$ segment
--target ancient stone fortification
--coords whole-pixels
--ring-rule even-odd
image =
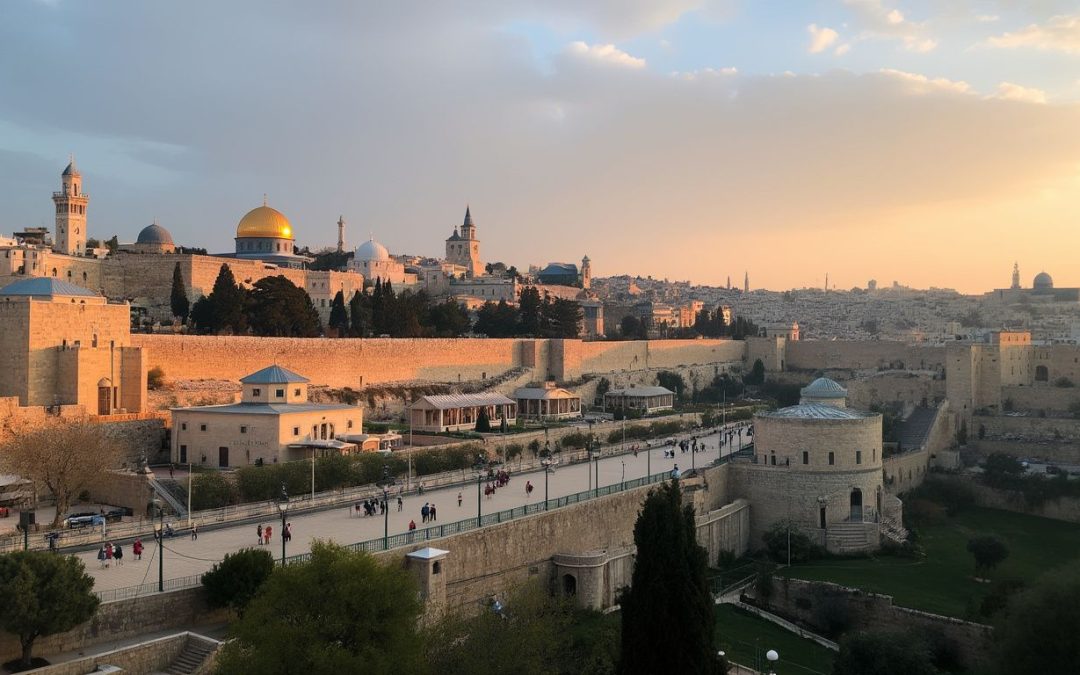
[[[927,630],[948,640],[966,667],[972,669],[987,665],[990,654],[992,629],[987,626],[906,608],[894,606],[892,596],[874,594],[825,582],[811,582],[793,579],[778,580],[774,592],[765,606],[776,613],[820,631],[828,631],[830,618],[837,616],[834,608],[837,603],[846,608],[852,629],[869,628],[897,631]]]
[[[532,368],[533,377],[572,380],[585,374],[670,368],[693,365],[727,364],[741,362],[744,347],[742,342],[717,340],[616,342],[582,342],[578,340],[485,339],[340,339],[264,338],[222,336],[134,335],[131,341],[137,346],[150,347],[150,366],[161,366],[168,377],[187,379],[236,379],[276,362],[310,378],[316,384],[356,388],[379,383],[419,381],[456,383],[496,378],[515,368]]]
[[[945,349],[938,347],[913,346],[903,342],[887,341],[804,341],[800,340],[786,343],[787,368],[808,370],[835,369],[861,370],[890,368],[929,370],[941,370],[945,363]]]

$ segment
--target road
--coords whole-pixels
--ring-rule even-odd
[[[478,504],[484,514],[545,500],[544,473],[540,470],[516,474],[510,461],[511,482],[492,497],[481,496],[475,483],[427,490],[422,495],[406,494],[403,500],[403,510],[399,512],[392,497],[388,523],[390,535],[406,532],[411,519],[419,528],[425,527],[419,511],[426,502],[436,506],[438,522],[452,522],[477,516]],[[222,527],[200,533],[197,540],[192,540],[184,533],[164,541],[164,580],[203,574],[228,553],[257,545],[257,523]],[[384,516],[357,517],[350,503],[339,508],[289,516],[293,537],[287,548],[287,556],[309,552],[312,541],[318,539],[347,544],[378,538],[384,535]],[[636,458],[631,454],[602,457],[599,462],[599,485],[603,486],[677,468],[681,470],[711,464],[720,454],[727,455],[739,445],[738,434],[733,445],[718,448],[719,432],[697,436],[705,448],[697,453],[676,451],[674,457],[664,458],[665,447],[641,450]],[[108,590],[156,582],[158,577],[157,545],[153,537],[143,538],[144,550],[141,560],[134,560],[131,549],[132,540],[123,540],[124,565],[101,569],[96,550],[73,554],[84,561],[88,571],[95,579],[95,590]],[[555,498],[588,490],[593,487],[590,472],[596,468],[584,463],[559,466],[548,475],[548,498]],[[262,522],[273,527],[272,540],[268,548],[277,559],[281,556],[280,517]],[[535,486],[531,497],[526,495],[527,480]],[[750,442],[743,434],[743,444]]]

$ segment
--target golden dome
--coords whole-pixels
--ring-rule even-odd
[[[290,222],[281,212],[264,205],[251,210],[241,219],[237,227],[236,238],[272,238],[294,240],[293,230]]]

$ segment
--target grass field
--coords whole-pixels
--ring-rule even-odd
[[[974,536],[995,535],[1007,545],[1011,555],[989,576],[993,580],[1019,578],[1030,586],[1044,573],[1068,563],[1080,566],[1080,525],[998,510],[972,508],[940,524],[920,528],[919,542],[925,549],[928,556],[922,561],[887,557],[864,559],[818,561],[779,572],[799,579],[827,581],[893,596],[896,605],[962,618],[972,598],[979,599],[989,591],[989,585],[973,580],[973,559],[966,549],[967,541]]]
[[[717,610],[717,631],[720,650],[725,651],[729,659],[750,668],[759,665],[767,673],[764,653],[771,649],[776,650],[780,656],[777,671],[787,674],[802,675],[827,674],[831,672],[834,652],[811,641],[799,637],[772,623],[741,611],[730,605],[718,605]]]

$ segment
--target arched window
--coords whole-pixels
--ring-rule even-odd
[[[565,574],[562,579],[563,594],[567,596],[572,596],[576,595],[576,577],[570,574]]]

